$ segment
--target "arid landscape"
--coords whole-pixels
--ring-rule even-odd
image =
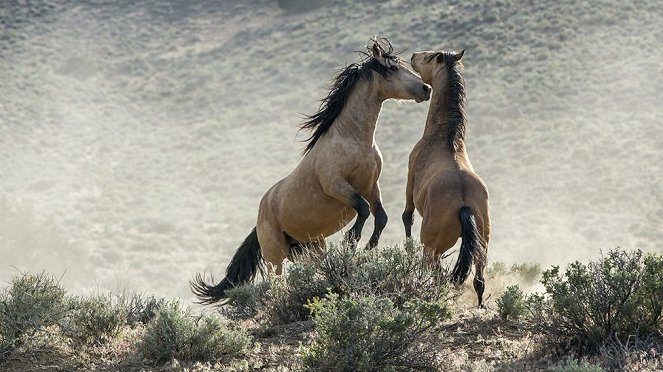
[[[50,273],[71,294],[132,292],[180,299],[184,307],[194,305],[188,283],[198,271],[222,275],[235,249],[255,225],[258,204],[264,192],[296,166],[308,134],[297,130],[305,114],[315,113],[335,71],[357,60],[367,40],[377,34],[388,37],[406,61],[414,51],[426,49],[463,49],[468,96],[468,153],[476,170],[489,186],[493,231],[488,260],[508,268],[513,264],[565,265],[575,260],[587,262],[616,247],[663,255],[663,5],[655,0],[636,3],[607,0],[599,3],[494,1],[328,1],[263,0],[203,2],[11,0],[0,3],[0,280],[7,283],[22,273]],[[403,244],[404,234],[400,218],[404,205],[408,154],[423,132],[428,104],[387,102],[383,105],[376,137],[385,160],[380,186],[389,220],[381,245]],[[494,329],[511,336],[495,352],[534,343],[518,325],[497,324],[495,301],[508,285],[520,283],[526,291],[543,289],[508,271],[488,277],[488,310],[473,309],[469,298],[458,303],[448,329],[463,329],[476,341],[476,330]],[[463,361],[492,360],[468,345]],[[294,351],[305,339],[285,337]],[[278,328],[270,328],[267,338],[279,339]],[[503,364],[487,364],[475,368],[508,368]],[[418,235],[420,218],[415,214],[414,235]],[[510,356],[494,354],[496,363]]]

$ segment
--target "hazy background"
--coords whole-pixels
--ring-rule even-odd
[[[486,6],[483,1],[273,1],[5,1],[0,2],[0,280],[6,281],[19,270],[54,272],[69,289],[129,289],[190,299],[187,282],[196,272],[207,270],[221,276],[233,252],[255,224],[258,203],[263,193],[297,164],[306,133],[296,134],[302,113],[315,113],[333,71],[359,59],[355,53],[376,33],[388,37],[407,59],[414,50],[435,48],[464,49],[469,105],[468,143],[470,159],[490,188],[493,232],[489,255],[490,261],[560,263],[598,255],[599,251],[618,246],[663,252],[663,2],[646,0],[637,5],[615,0],[595,3],[496,1]],[[382,242],[401,242],[407,155],[422,133],[428,104],[386,102],[381,115],[376,135],[386,163],[381,180],[385,207],[390,217]],[[417,235],[421,218],[414,219]]]

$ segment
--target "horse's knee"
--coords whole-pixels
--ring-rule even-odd
[[[352,207],[356,210],[357,214],[357,218],[365,220],[370,216],[370,206],[368,202],[359,194],[355,193],[352,198]]]
[[[413,224],[413,212],[405,210],[402,214],[402,220],[403,224],[407,227],[411,227]]]

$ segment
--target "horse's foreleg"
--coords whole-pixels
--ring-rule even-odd
[[[405,230],[406,238],[410,238],[413,222],[413,216],[415,208],[413,194],[413,186],[414,182],[413,177],[413,172],[409,170],[406,191],[406,206],[404,211],[402,215],[402,219],[404,226]]]
[[[330,196],[355,209],[357,213],[357,217],[354,224],[345,236],[345,241],[355,245],[361,238],[361,234],[364,224],[370,213],[370,205],[356,190],[350,183],[343,179],[336,179],[328,185],[323,185],[325,193]]]
[[[381,201],[381,193],[378,182],[376,182],[373,187],[371,194],[370,202],[371,212],[375,219],[374,225],[374,229],[369,241],[367,248],[370,249],[377,246],[381,234],[387,223],[388,219],[386,212],[383,207]]]

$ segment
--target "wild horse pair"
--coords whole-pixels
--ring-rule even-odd
[[[466,99],[461,60],[463,52],[415,52],[410,63],[415,72],[394,53],[391,44],[385,39],[376,39],[360,62],[349,65],[333,78],[332,87],[317,113],[308,117],[301,127],[312,130],[301,161],[292,172],[269,189],[260,202],[257,225],[237,250],[227,269],[225,278],[216,285],[207,285],[200,273],[191,284],[193,291],[204,305],[224,300],[226,290],[240,284],[252,281],[257,274],[264,271],[264,260],[280,275],[283,262],[290,254],[292,248],[304,245],[315,250],[325,250],[325,239],[345,226],[356,216],[355,224],[346,232],[345,240],[354,245],[360,240],[365,221],[371,213],[376,221],[368,244],[368,248],[376,246],[387,221],[387,216],[382,206],[379,182],[383,159],[375,140],[376,125],[383,102],[388,99],[427,101],[433,92],[424,134],[410,155],[405,211],[403,217],[406,233],[410,238],[415,207],[422,217],[421,240],[431,260],[438,262],[441,255],[462,238],[461,250],[453,272],[453,281],[459,284],[465,282],[473,262],[476,269],[474,285],[481,307],[484,288],[484,274],[490,230],[488,210],[488,193],[485,185],[472,169],[464,144],[466,122],[465,109]]]

